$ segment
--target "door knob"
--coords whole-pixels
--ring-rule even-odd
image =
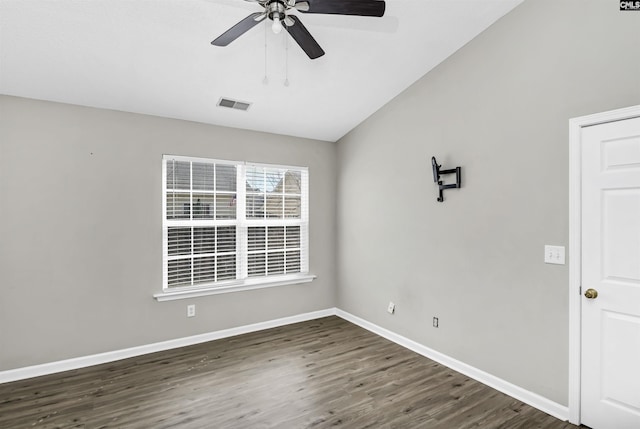
[[[598,294],[597,290],[590,288],[585,291],[584,296],[588,299],[593,299],[597,298]]]

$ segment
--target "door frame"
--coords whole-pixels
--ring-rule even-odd
[[[582,249],[581,224],[581,213],[582,209],[581,192],[582,167],[581,158],[582,128],[605,123],[640,117],[640,105],[569,119],[569,253],[569,379],[568,401],[569,415],[569,422],[579,425],[581,421],[581,308],[582,301],[581,288],[581,253]]]

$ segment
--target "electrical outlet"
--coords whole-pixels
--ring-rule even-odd
[[[394,314],[395,310],[395,304],[393,302],[389,302],[388,308],[387,309],[388,313],[393,314]]]
[[[544,258],[544,262],[550,264],[556,264],[565,265],[565,246],[557,246],[545,245],[544,249],[545,253]]]
[[[195,304],[189,304],[191,305],[187,305],[187,317],[194,317],[195,315]]]
[[[439,326],[439,321],[438,317],[433,317],[433,326],[434,328],[438,328]]]

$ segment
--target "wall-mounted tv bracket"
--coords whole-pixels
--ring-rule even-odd
[[[451,169],[441,170],[441,165],[438,165],[435,157],[432,157],[432,166],[433,172],[434,182],[438,184],[439,190],[439,196],[436,201],[442,202],[444,201],[443,194],[443,190],[447,189],[460,188],[461,186],[461,167],[456,167],[455,169]],[[440,175],[453,174],[456,173],[456,184],[444,184],[440,179]]]

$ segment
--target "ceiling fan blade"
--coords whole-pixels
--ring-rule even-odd
[[[226,46],[230,43],[262,21],[267,16],[262,12],[258,12],[250,15],[243,19],[210,43],[213,45],[218,46]]]
[[[284,25],[287,31],[303,50],[307,54],[310,59],[315,59],[320,57],[326,53],[323,50],[301,22],[296,15],[290,15],[286,18],[293,20],[294,24],[290,26]]]
[[[385,1],[379,0],[303,0],[299,2],[301,7],[296,9],[304,13],[332,14],[347,15],[351,15],[381,17],[384,15],[386,5]],[[307,3],[308,7],[304,4]]]

